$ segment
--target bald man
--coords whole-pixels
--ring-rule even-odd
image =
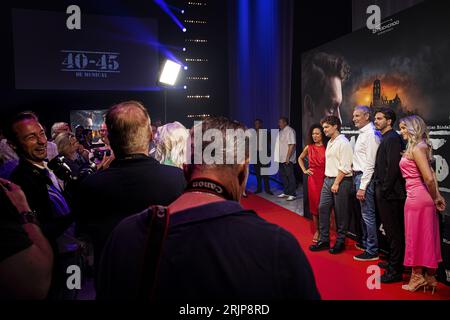
[[[86,178],[82,183],[74,201],[79,206],[75,210],[80,219],[81,231],[88,234],[92,238],[94,247],[94,265],[98,264],[104,244],[112,230],[121,220],[130,215],[143,210],[154,204],[168,205],[176,199],[182,193],[186,184],[182,170],[178,168],[162,165],[149,156],[149,142],[152,138],[151,121],[147,110],[141,103],[134,101],[127,101],[114,106],[109,109],[106,115],[105,121],[108,133],[108,138],[115,157],[109,168]]]

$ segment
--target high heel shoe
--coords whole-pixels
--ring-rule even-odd
[[[426,289],[430,288],[432,292],[433,295],[437,289],[438,281],[436,279],[435,275],[428,275],[426,272],[425,274],[425,279],[427,282]]]
[[[427,281],[422,274],[417,273],[413,273],[408,284],[402,286],[402,289],[407,290],[411,292],[414,292],[423,287],[424,289],[424,291],[426,291]]]

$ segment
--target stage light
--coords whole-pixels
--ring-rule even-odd
[[[175,23],[177,24],[179,28],[185,32],[186,28],[184,26],[180,21],[175,15],[172,11],[173,10],[178,11],[176,12],[181,12],[181,10],[180,9],[170,5],[165,2],[166,1],[160,0],[154,0],[154,1],[165,13],[169,15],[174,22]]]
[[[181,10],[181,14],[184,14],[185,12],[185,10]]]
[[[186,52],[187,49],[185,47],[181,50],[184,52]]]
[[[187,90],[187,86],[186,85],[183,87],[186,91]]]
[[[185,28],[182,29],[183,32],[187,32],[187,29]]]
[[[166,60],[160,77],[159,82],[166,85],[173,86],[175,85],[177,79],[180,72],[182,66],[179,64],[175,62],[170,60]]]
[[[188,66],[184,66],[184,70],[188,70]]]

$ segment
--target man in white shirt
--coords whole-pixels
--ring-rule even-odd
[[[377,229],[375,207],[375,190],[373,178],[377,152],[380,142],[380,135],[376,130],[370,119],[370,108],[366,106],[358,106],[354,109],[353,116],[353,121],[355,125],[359,130],[359,135],[355,145],[353,159],[353,173],[355,189],[357,191],[356,196],[360,202],[362,221],[362,233],[361,244],[357,244],[357,248],[365,252],[353,257],[358,261],[374,261],[379,259],[378,254],[378,244]]]
[[[278,196],[280,198],[286,198],[287,201],[292,201],[296,199],[296,181],[294,173],[294,165],[296,162],[296,154],[295,150],[296,144],[296,134],[294,129],[289,126],[288,118],[281,117],[278,123],[280,130],[276,143],[274,154],[274,161],[279,163],[280,176],[281,176],[284,188],[283,193]]]
[[[332,254],[338,254],[345,250],[345,239],[348,227],[348,223],[350,199],[350,195],[352,184],[352,171],[353,151],[347,138],[342,134],[340,134],[341,122],[339,118],[335,116],[327,116],[321,122],[325,135],[331,139],[327,144],[326,155],[325,177],[320,199],[319,208],[319,217],[320,239],[317,244],[310,246],[310,251],[321,251],[330,249],[329,233],[331,209],[334,208],[336,223],[337,233],[336,244],[328,251]]]

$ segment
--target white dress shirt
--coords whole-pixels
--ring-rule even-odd
[[[287,126],[280,131],[276,140],[275,148],[274,153],[274,161],[280,163],[285,163],[287,159],[288,149],[289,145],[296,145],[296,134],[294,129],[289,126]],[[296,154],[295,147],[289,160],[291,162],[296,164]]]
[[[337,177],[340,170],[344,173],[346,177],[352,177],[352,169],[353,151],[350,144],[349,140],[342,133],[333,140],[328,142],[326,150],[326,156],[325,175],[328,177]]]
[[[359,135],[356,142],[354,150],[353,161],[353,170],[363,172],[359,189],[366,190],[366,188],[373,176],[377,152],[381,139],[380,133],[376,130],[372,122],[371,122],[359,130]]]

